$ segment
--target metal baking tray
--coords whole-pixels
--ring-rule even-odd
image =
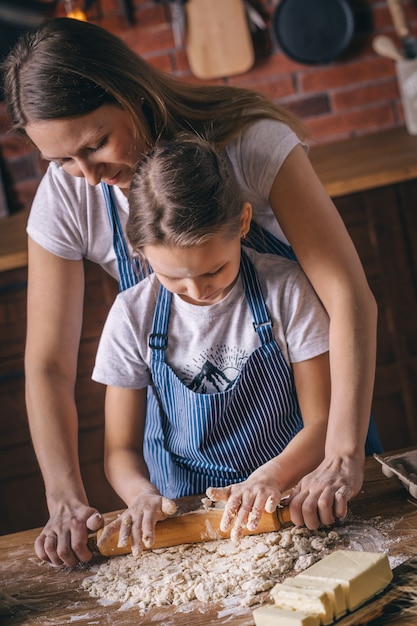
[[[382,467],[382,472],[388,477],[396,476],[408,491],[412,497],[417,499],[417,448],[403,453],[393,454],[386,453],[381,455],[377,454],[374,454],[375,459],[381,463]]]

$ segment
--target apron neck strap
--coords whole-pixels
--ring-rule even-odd
[[[243,287],[253,318],[253,326],[258,335],[262,345],[274,340],[272,328],[272,323],[266,307],[262,289],[256,269],[242,248],[241,253],[240,269]],[[172,294],[162,285],[160,285],[154,315],[152,332],[149,337],[149,346],[152,351],[152,359],[160,361],[165,361],[165,353],[168,343],[168,328],[171,300]]]
[[[243,286],[247,300],[253,316],[253,326],[258,335],[262,345],[274,340],[272,328],[272,321],[267,310],[264,296],[257,272],[255,267],[243,249],[241,251],[241,259],[240,268]]]
[[[109,219],[113,234],[113,245],[117,261],[119,277],[119,290],[122,291],[136,284],[148,275],[148,270],[142,265],[138,259],[133,259],[129,251],[121,224],[113,189],[112,187],[105,183],[101,183],[102,189],[106,204]]]

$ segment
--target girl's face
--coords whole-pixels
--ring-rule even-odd
[[[90,113],[76,117],[32,122],[24,128],[28,136],[40,151],[44,159],[55,162],[67,172],[75,177],[84,177],[90,185],[94,186],[102,182],[120,187],[124,192],[128,191],[137,164],[145,150],[145,144],[134,140],[133,127],[128,113],[116,105],[106,104]]]
[[[240,223],[240,231],[234,237],[226,236],[222,230],[201,245],[189,247],[180,247],[160,245],[153,245],[145,246],[143,251],[152,268],[159,280],[169,291],[178,295],[185,301],[195,305],[205,306],[217,303],[223,299],[232,288],[238,276],[239,272],[241,249],[241,238],[249,231],[252,212],[250,203],[244,203]]]
[[[144,252],[153,270],[162,284],[171,292],[177,294],[185,301],[195,305],[207,306],[218,302],[224,298],[231,289],[239,273],[240,255],[240,236],[231,240],[223,236],[215,235],[203,244],[191,247],[168,247],[163,245],[145,246]]]

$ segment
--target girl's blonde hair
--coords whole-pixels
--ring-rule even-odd
[[[226,157],[219,154],[211,143],[195,135],[183,134],[170,141],[160,141],[139,165],[129,190],[129,215],[126,231],[134,253],[143,258],[143,248],[148,245],[161,245],[178,247],[189,247],[203,243],[220,232],[227,239],[240,234],[240,220],[243,204],[240,190],[227,162]]]
[[[223,147],[255,120],[263,118],[277,119],[288,125],[302,138],[304,132],[301,123],[288,112],[259,93],[246,89],[222,85],[193,85],[182,82],[154,68],[134,52],[116,36],[94,24],[66,18],[55,18],[44,23],[36,30],[22,36],[3,63],[5,101],[14,129],[25,134],[25,127],[31,122],[79,116],[91,112],[106,103],[119,104],[131,117],[133,133],[143,136],[144,118],[150,130],[149,145],[162,138],[171,139],[181,132],[194,132]]]

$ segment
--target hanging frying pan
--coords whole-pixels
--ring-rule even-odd
[[[324,64],[330,62],[342,54],[350,44],[354,31],[354,18],[352,10],[347,0],[280,0],[273,14],[273,28],[276,39],[284,53],[292,59],[305,64]]]

